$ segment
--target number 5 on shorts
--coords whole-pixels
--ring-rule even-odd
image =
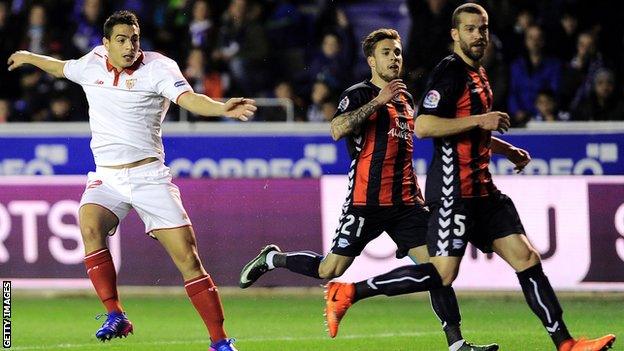
[[[457,214],[455,214],[454,219],[454,223],[459,226],[458,227],[457,229],[453,229],[453,234],[459,237],[459,236],[463,236],[465,233],[465,225],[464,221],[466,217],[465,215]]]

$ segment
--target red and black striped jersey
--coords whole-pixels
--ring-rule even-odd
[[[413,149],[414,113],[414,104],[412,96],[408,93],[402,93],[391,101],[379,108],[354,132],[346,137],[347,145],[352,160],[349,173],[349,192],[347,203],[360,206],[382,206],[423,204],[424,201],[413,170],[412,159]],[[335,117],[357,109],[368,103],[378,95],[380,88],[367,80],[352,86],[343,92]]]
[[[434,138],[434,154],[428,171],[425,195],[428,203],[459,197],[465,198],[486,196],[496,191],[488,168],[491,156],[491,132],[478,128],[466,132],[441,138]],[[443,59],[433,70],[428,81],[426,91],[419,105],[418,115],[433,115],[444,118],[466,118],[470,116],[490,112],[492,105],[492,93],[484,67],[474,68],[465,63],[459,55],[453,54]]]

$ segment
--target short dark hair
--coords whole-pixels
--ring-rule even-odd
[[[391,39],[396,40],[400,42],[401,40],[399,33],[396,30],[387,28],[382,28],[376,30],[372,32],[363,40],[362,45],[363,50],[365,57],[373,56],[374,49],[376,44],[380,41],[387,39]]]
[[[121,11],[117,11],[108,17],[104,24],[104,37],[110,40],[114,26],[120,24],[125,24],[130,26],[135,25],[139,27],[138,19],[135,14],[126,10]]]
[[[461,5],[454,10],[452,17],[452,28],[459,28],[460,21],[459,20],[459,15],[463,13],[480,14],[488,15],[483,7],[477,4],[471,3],[466,3]]]

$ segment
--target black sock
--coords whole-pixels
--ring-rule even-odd
[[[320,279],[318,272],[320,263],[323,258],[323,256],[311,251],[297,251],[299,252],[277,253],[273,256],[273,265],[276,267],[283,267],[293,272],[315,278]]]
[[[386,273],[355,284],[355,291],[354,302],[361,299],[383,294],[388,296],[392,296],[430,290],[437,288],[442,287],[442,281],[435,267],[429,262],[424,264],[403,266]]]
[[[430,296],[432,308],[442,324],[447,340],[449,346],[463,339],[460,328],[461,321],[461,317],[459,308],[454,290],[452,287],[444,287],[436,289],[430,290]]]
[[[517,273],[518,278],[526,300],[531,309],[538,317],[542,322],[556,346],[565,340],[570,339],[571,337],[564,322],[562,317],[563,311],[548,279],[545,275],[542,269],[541,263],[522,271]]]

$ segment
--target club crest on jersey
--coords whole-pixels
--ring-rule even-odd
[[[426,95],[423,102],[423,106],[430,109],[435,108],[437,107],[441,98],[441,97],[440,93],[436,90],[430,90]]]
[[[129,89],[129,90],[133,88],[137,80],[138,79],[135,78],[131,79],[126,79],[125,86],[126,84],[127,89]]]
[[[349,99],[346,95],[340,102],[338,106],[338,110],[343,111],[348,107],[349,103]]]

